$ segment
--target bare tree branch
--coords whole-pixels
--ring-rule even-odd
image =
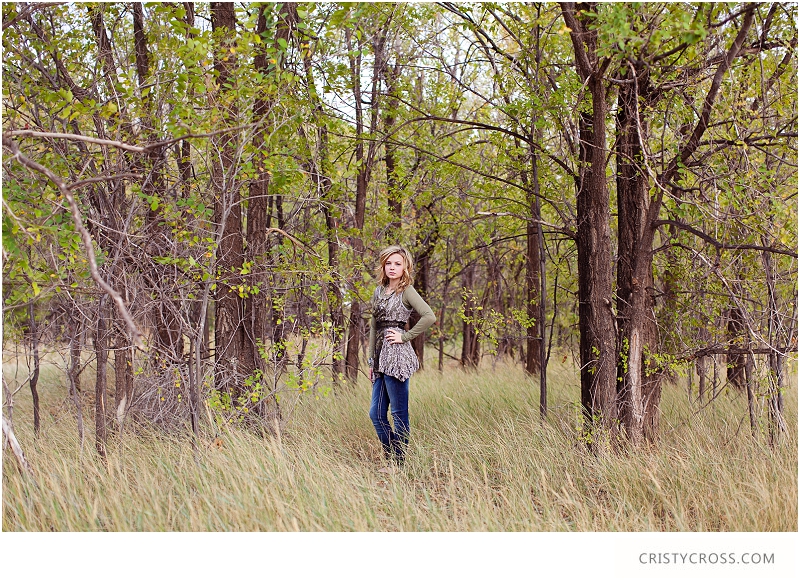
[[[11,151],[14,157],[23,165],[39,173],[44,175],[56,185],[69,204],[75,226],[81,235],[88,258],[91,273],[92,277],[101,289],[112,297],[128,327],[132,342],[141,350],[144,350],[142,335],[129,312],[120,294],[105,281],[99,272],[94,251],[92,239],[88,231],[84,226],[80,212],[72,192],[68,187],[64,179],[57,175],[49,169],[23,155],[20,151],[18,146],[8,134],[4,134],[2,140],[3,146]]]
[[[654,227],[665,225],[673,226],[685,231],[689,232],[710,244],[719,250],[748,250],[763,251],[798,258],[797,252],[787,249],[761,246],[749,244],[726,244],[718,241],[709,235],[687,224],[673,220],[659,220],[653,223]]]

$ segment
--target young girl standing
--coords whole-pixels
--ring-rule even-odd
[[[420,366],[410,341],[429,328],[436,321],[433,312],[412,286],[413,261],[409,251],[398,245],[392,245],[381,252],[377,275],[379,283],[372,297],[372,316],[370,321],[369,354],[370,379],[373,385],[370,415],[386,456],[402,465],[410,431],[408,410],[409,382],[411,376]],[[413,308],[421,317],[412,330],[404,331],[405,326]],[[390,424],[387,415],[390,405],[394,428]]]

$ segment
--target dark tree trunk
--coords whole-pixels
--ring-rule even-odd
[[[710,357],[704,355],[696,358],[695,368],[698,375],[698,400],[701,404],[705,402],[705,395],[708,388],[708,373]],[[711,338],[708,331],[705,327],[700,327],[698,334],[699,338],[704,345],[709,345],[711,341]]]
[[[248,196],[247,219],[247,248],[246,259],[251,265],[251,273],[246,279],[252,290],[244,300],[246,334],[244,338],[243,368],[246,373],[255,369],[264,370],[265,364],[258,351],[258,344],[271,337],[275,347],[277,362],[283,362],[284,326],[274,318],[270,336],[267,304],[264,299],[267,294],[267,275],[264,268],[267,264],[268,245],[267,241],[269,185],[270,176],[265,167],[266,158],[264,136],[272,125],[269,118],[276,99],[257,97],[253,107],[254,122],[261,126],[252,139],[255,153],[255,165],[258,170],[257,178],[250,184]],[[281,6],[273,48],[274,54],[278,56],[276,68],[283,67],[282,48],[278,40],[288,43],[291,30],[297,19],[295,4],[286,3]],[[255,72],[266,76],[270,75],[268,51],[262,50],[255,55],[254,66]],[[260,36],[267,31],[267,5],[261,5],[259,11],[255,34]],[[284,230],[282,207],[282,202],[278,201],[278,227]],[[257,295],[252,292],[253,285],[261,289]]]
[[[414,283],[414,287],[423,299],[427,298],[429,284],[430,262],[429,250],[426,250],[422,255],[417,258],[417,262]],[[424,350],[427,333],[423,332],[411,341],[411,345],[415,352],[419,361],[420,369],[424,369]],[[420,315],[413,311],[409,320],[409,328],[413,327],[420,319]]]
[[[619,337],[617,375],[617,389],[619,413],[629,440],[636,445],[645,437],[654,441],[657,431],[657,419],[648,419],[648,411],[654,413],[658,411],[648,405],[652,402],[660,403],[660,387],[657,375],[648,375],[645,354],[657,348],[657,329],[654,315],[652,253],[652,236],[648,227],[649,182],[645,168],[641,144],[647,137],[647,122],[638,115],[641,93],[647,85],[646,75],[638,76],[631,66],[625,68],[625,79],[630,83],[620,86],[617,113],[617,144],[616,148],[618,211],[617,308],[617,321]]]
[[[162,299],[153,308],[151,318],[155,326],[154,349],[156,362],[163,365],[180,360],[183,353],[183,338],[180,323],[177,317],[178,309],[174,301],[168,299],[159,286],[168,280],[161,265],[154,263],[151,278],[152,293]],[[135,57],[138,84],[143,94],[142,102],[145,113],[144,139],[150,142],[157,141],[154,105],[150,93],[144,93],[147,87],[151,59],[144,27],[143,3],[133,3],[133,25]],[[146,197],[154,201],[165,196],[163,173],[163,148],[154,148],[147,153],[141,163],[145,178],[142,184],[142,191]],[[168,231],[161,223],[160,204],[148,206],[145,227],[148,237],[147,250],[150,256],[169,256],[168,241]]]
[[[580,351],[581,361],[581,402],[590,425],[600,422],[606,429],[613,429],[618,419],[616,400],[616,333],[611,303],[612,291],[610,221],[609,197],[605,185],[605,165],[604,161],[605,139],[604,116],[595,110],[593,118],[583,113],[580,118],[581,156],[584,165],[577,200],[577,229]],[[603,100],[596,100],[595,107],[603,110]]]
[[[745,357],[745,382],[748,405],[748,412],[752,436],[757,437],[757,424],[755,408],[755,397],[753,389],[754,379],[753,380],[754,359],[752,354],[748,354],[743,356]]]
[[[728,311],[727,331],[729,348],[736,349],[741,349],[744,345],[744,335],[745,327],[741,311],[737,306]],[[729,384],[742,392],[745,388],[745,375],[746,355],[740,352],[733,354],[728,354],[727,359],[727,377]]]
[[[540,374],[542,363],[543,331],[541,284],[541,264],[542,260],[540,236],[541,226],[540,222],[541,218],[538,201],[538,174],[535,156],[532,164],[534,168],[533,186],[527,193],[530,218],[526,225],[526,236],[527,250],[525,267],[526,307],[527,316],[534,324],[526,329],[526,352],[525,369],[528,374],[532,376]]]
[[[106,412],[107,378],[106,374],[108,357],[108,341],[107,337],[108,331],[108,319],[106,303],[107,295],[102,295],[98,305],[98,319],[95,340],[96,366],[95,403],[95,416],[96,430],[95,441],[97,452],[104,461],[106,457],[106,442],[107,438],[106,425]]]
[[[84,439],[84,429],[82,413],[81,383],[80,379],[81,365],[81,343],[82,329],[81,322],[77,320],[74,314],[68,314],[68,329],[70,348],[70,365],[68,371],[68,378],[71,396],[76,409],[76,417],[81,448],[83,447]]]
[[[126,413],[131,404],[133,385],[133,371],[132,364],[133,352],[128,346],[127,337],[123,331],[117,332],[114,354],[115,392],[115,410],[118,422],[119,430],[122,431],[123,420],[125,419]]]
[[[402,211],[402,202],[399,182],[397,176],[395,152],[396,148],[391,139],[386,141],[384,148],[387,184],[388,206],[392,219],[389,225],[389,233],[394,232],[401,227]],[[384,72],[387,87],[386,92],[389,97],[384,114],[384,126],[383,131],[388,135],[394,127],[396,119],[396,111],[400,100],[396,94],[396,81],[400,74],[401,65],[397,62],[394,67],[389,67],[387,62]]]
[[[39,437],[40,425],[40,413],[39,396],[37,388],[40,370],[39,349],[39,338],[37,325],[35,317],[34,303],[30,302],[28,307],[29,309],[29,328],[31,339],[31,345],[33,360],[33,372],[29,384],[32,396],[33,403],[34,431],[36,437]]]
[[[464,320],[462,330],[462,346],[461,363],[463,367],[477,367],[479,360],[479,343],[475,326],[467,320]],[[467,267],[464,273],[463,285],[466,291],[464,310],[464,315],[465,319],[469,319],[474,318],[475,306],[476,306],[473,288],[475,275],[475,264],[473,263]]]
[[[616,334],[612,303],[611,237],[610,228],[610,204],[605,172],[607,107],[603,71],[597,56],[597,31],[591,27],[591,13],[596,11],[595,4],[580,4],[578,13],[574,3],[562,3],[562,13],[571,36],[576,58],[576,68],[581,81],[587,83],[591,96],[591,108],[579,113],[579,129],[580,139],[576,242],[578,253],[578,285],[581,381],[581,402],[590,428],[599,424],[614,433],[618,419],[616,395]]]
[[[212,140],[218,154],[214,159],[212,178],[215,198],[214,205],[214,225],[223,231],[217,254],[217,276],[219,283],[215,292],[215,385],[218,390],[230,393],[236,398],[241,391],[240,383],[243,373],[241,367],[244,348],[243,304],[236,290],[242,283],[240,274],[243,261],[243,238],[240,194],[229,171],[234,167],[234,138],[228,134],[223,134]],[[235,41],[235,15],[233,2],[211,2],[212,31],[220,46],[215,54],[214,66],[218,74],[217,106],[226,92],[225,86],[230,82],[236,59],[228,49]],[[236,113],[229,107],[224,106],[222,114],[225,125],[233,125]]]

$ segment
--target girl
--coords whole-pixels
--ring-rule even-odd
[[[370,379],[373,385],[370,415],[387,458],[402,465],[409,436],[408,398],[409,394],[409,378],[420,367],[415,353],[409,342],[430,327],[436,321],[433,312],[411,285],[413,264],[411,253],[399,245],[392,245],[381,252],[379,265],[376,273],[379,283],[372,297],[372,316],[370,322],[369,353]],[[406,332],[404,328],[413,308],[420,315],[420,319],[412,329]],[[389,424],[387,414],[390,404],[394,428]]]

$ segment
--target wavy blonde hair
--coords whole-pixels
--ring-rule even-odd
[[[401,292],[413,283],[413,259],[411,253],[406,249],[399,245],[392,245],[380,251],[380,258],[376,273],[377,278],[381,286],[386,287],[389,283],[389,278],[386,276],[384,267],[389,257],[395,254],[400,254],[404,259],[404,270],[397,287],[397,291]]]

